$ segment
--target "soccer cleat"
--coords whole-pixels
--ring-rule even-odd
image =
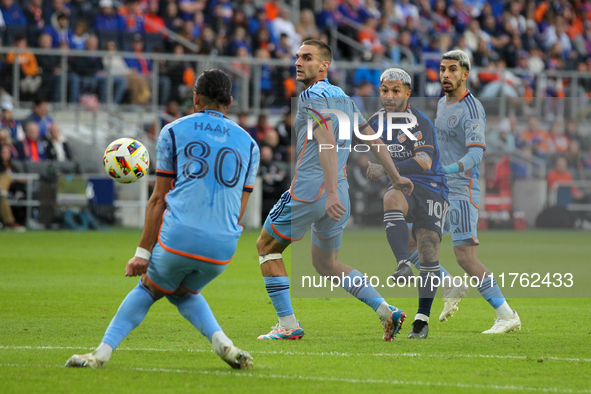
[[[291,329],[282,327],[278,322],[276,326],[275,325],[269,333],[264,335],[260,335],[257,339],[266,340],[282,340],[280,339],[288,340],[292,340],[301,339],[304,335],[304,331],[299,321],[298,322],[298,327]]]
[[[414,321],[412,325],[412,329],[408,336],[408,339],[426,339],[428,335],[429,327],[428,329],[428,325],[427,321],[419,320],[418,319]]]
[[[388,319],[382,321],[383,329],[383,341],[392,341],[395,337],[400,331],[402,327],[402,325],[406,318],[406,314],[401,310],[393,306],[389,306],[391,313]]]
[[[463,297],[465,296],[469,289],[469,287],[462,280],[462,284],[459,287],[453,286],[453,281],[451,286],[445,286],[443,295],[444,301],[444,307],[439,317],[440,322],[446,321],[449,317],[453,316],[455,312],[459,309],[458,305]]]
[[[407,279],[407,280],[414,281],[414,277],[412,269],[410,265],[411,264],[409,260],[402,260],[398,263],[398,267],[396,271],[396,272],[391,275],[395,282],[399,277],[403,277]]]
[[[516,311],[513,310],[513,315],[508,318],[499,318],[495,319],[495,322],[492,328],[483,332],[483,334],[496,334],[507,333],[521,329],[521,322],[519,316]]]
[[[228,346],[222,346],[221,351],[220,357],[234,369],[250,369],[253,364],[253,359],[248,352],[242,350],[233,345]]]
[[[81,355],[74,355],[67,360],[65,367],[75,367],[90,368],[94,369],[101,368],[106,362],[95,357],[94,353],[90,353]]]

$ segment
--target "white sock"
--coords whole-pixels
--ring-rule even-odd
[[[97,348],[94,353],[97,358],[104,361],[109,361],[113,351],[113,348],[109,345],[103,342],[101,342],[99,346]]]
[[[417,313],[415,316],[415,320],[420,320],[424,321],[428,323],[429,321],[429,316],[427,316],[423,314]]]
[[[389,305],[387,302],[382,302],[378,308],[377,308],[376,312],[381,320],[385,320],[389,318],[392,311],[390,310]]]
[[[279,324],[284,328],[293,329],[297,328],[298,324],[294,314],[289,314],[291,315],[283,316],[279,317]]]
[[[502,305],[495,309],[495,310],[497,314],[497,318],[509,318],[513,316],[513,311],[508,304],[506,300]]]
[[[233,344],[232,340],[227,337],[223,331],[216,331],[212,336],[212,346],[214,350],[217,354],[221,356],[223,352],[222,349],[223,346],[232,346]]]

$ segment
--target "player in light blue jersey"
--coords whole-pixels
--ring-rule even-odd
[[[312,227],[312,263],[320,275],[344,278],[340,285],[348,292],[371,307],[378,314],[384,329],[383,340],[392,340],[400,328],[405,317],[402,311],[388,304],[375,289],[368,285],[359,271],[336,260],[341,244],[342,232],[346,225],[350,209],[345,167],[350,147],[354,114],[359,112],[351,99],[339,88],[327,82],[327,74],[332,58],[332,50],[328,45],[318,40],[308,40],[303,42],[296,55],[297,80],[303,83],[305,89],[300,95],[295,123],[297,143],[297,164],[292,185],[270,212],[257,243],[261,268],[267,290],[279,319],[278,324],[267,334],[258,337],[264,340],[287,339],[300,339],[305,333],[295,317],[289,293],[289,278],[282,259],[282,253],[291,242],[299,240]],[[394,187],[408,194],[412,192],[412,182],[398,174],[384,144],[377,138],[373,138],[371,148],[388,175]],[[375,133],[367,124],[362,115],[358,114],[359,131],[365,135],[374,137]],[[308,138],[308,118],[318,120],[313,129],[313,138]],[[348,122],[337,113],[322,114],[323,109],[338,110],[350,120],[349,126],[341,122]]]
[[[235,346],[221,329],[201,292],[206,285],[223,272],[235,251],[242,229],[238,222],[244,211],[255,181],[259,163],[259,149],[248,133],[234,122],[224,116],[231,103],[231,81],[222,70],[207,70],[196,80],[194,92],[195,113],[180,119],[164,127],[160,134],[157,146],[157,180],[146,210],[144,230],[135,255],[126,265],[125,276],[141,276],[139,284],[125,298],[108,328],[99,347],[93,353],[72,356],[65,366],[99,368],[109,360],[113,351],[133,329],[140,324],[153,304],[164,296],[212,343],[214,351],[234,369],[249,369],[252,365],[252,357]]]
[[[522,328],[518,314],[510,308],[494,278],[490,278],[490,272],[478,258],[476,247],[479,243],[477,236],[478,211],[480,202],[479,173],[479,166],[486,148],[485,137],[486,119],[483,105],[465,88],[471,65],[468,57],[462,50],[454,50],[443,54],[440,66],[440,79],[445,95],[438,103],[435,125],[441,154],[441,159],[448,182],[450,206],[446,223],[451,233],[455,253],[458,263],[469,275],[480,279],[478,289],[481,294],[496,310],[497,318],[492,328],[482,333],[491,334],[510,332]],[[439,320],[446,320],[457,308],[457,303],[451,297],[447,302]]]

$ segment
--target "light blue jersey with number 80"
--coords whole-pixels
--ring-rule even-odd
[[[260,155],[258,146],[246,131],[219,112],[209,110],[187,116],[165,126],[160,133],[157,146],[157,175],[173,178],[173,187],[166,197],[167,207],[158,239],[161,246],[170,252],[219,264],[225,264],[231,261],[243,228],[238,225],[243,191],[251,192],[253,188],[259,164]]]

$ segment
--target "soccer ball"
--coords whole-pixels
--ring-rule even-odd
[[[146,173],[148,169],[150,160],[148,152],[144,145],[135,139],[129,138],[121,138],[112,142],[105,151],[103,158],[104,169],[112,179],[120,183],[132,183],[143,177]]]

